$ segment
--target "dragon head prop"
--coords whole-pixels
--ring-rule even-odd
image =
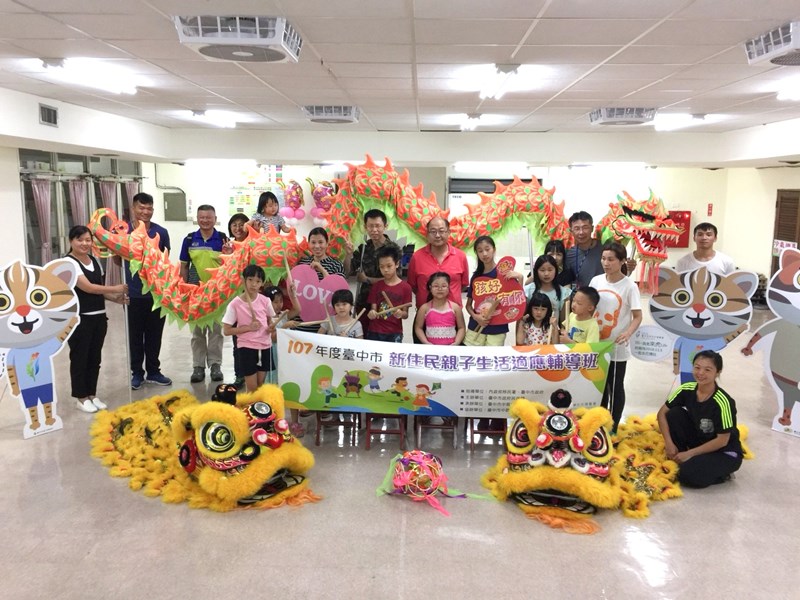
[[[610,210],[596,225],[596,237],[603,243],[614,240],[626,245],[632,239],[636,250],[636,257],[642,264],[643,274],[646,267],[650,272],[643,278],[653,290],[657,287],[658,266],[667,259],[667,240],[677,241],[683,231],[681,227],[672,221],[661,200],[650,190],[649,199],[642,201],[637,201],[624,191],[622,196],[617,195],[617,202],[609,204]]]
[[[556,390],[548,406],[521,398],[512,403],[510,413],[515,420],[506,433],[506,454],[482,477],[482,482],[498,500],[513,500],[529,517],[572,533],[593,533],[600,528],[588,518],[600,508],[612,509],[622,508],[628,516],[646,516],[648,500],[680,495],[680,490],[674,482],[676,472],[674,463],[666,460],[661,443],[661,458],[656,458],[658,431],[647,442],[647,449],[640,454],[635,449],[629,461],[621,459],[612,442],[610,431],[613,422],[609,412],[602,407],[570,409],[571,397],[565,390]],[[644,464],[651,465],[651,469],[639,469]]]
[[[191,507],[225,511],[241,508],[270,508],[319,500],[308,489],[305,475],[314,463],[313,455],[292,436],[284,416],[284,399],[278,386],[263,386],[254,392],[237,396],[233,386],[219,386],[213,401],[202,404],[186,392],[142,400],[98,416],[92,427],[92,453],[111,468],[111,476],[130,476],[130,488],[143,490],[146,495],[161,496],[164,502],[174,503],[188,501]]]

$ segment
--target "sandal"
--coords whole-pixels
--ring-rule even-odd
[[[289,428],[292,435],[297,438],[302,438],[305,434],[305,428],[300,422],[296,422],[290,424]]]

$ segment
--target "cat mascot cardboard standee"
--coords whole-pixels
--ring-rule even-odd
[[[758,286],[758,278],[755,273],[738,270],[724,277],[703,268],[679,273],[670,268],[662,268],[659,272],[658,290],[650,299],[649,306],[651,315],[656,324],[677,338],[673,347],[673,370],[682,384],[693,380],[692,363],[695,355],[702,350],[722,351],[731,341],[747,330],[753,311],[751,298]]]
[[[780,255],[778,269],[769,281],[766,292],[767,305],[777,318],[767,322],[757,329],[742,351],[745,356],[751,356],[754,350],[764,349],[765,371],[777,397],[779,410],[773,419],[773,430],[793,435],[800,436],[800,410],[796,410],[800,400],[800,362],[797,357],[797,350],[800,346],[800,251],[792,248],[785,248]]]
[[[61,429],[64,425],[58,415],[53,358],[62,348],[79,321],[79,303],[74,288],[78,275],[74,260],[56,259],[43,266],[30,265],[17,260],[0,269],[0,356],[2,356],[0,377],[5,376],[13,395],[18,397],[26,421],[22,436],[26,439]]]

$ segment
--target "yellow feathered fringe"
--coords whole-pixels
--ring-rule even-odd
[[[229,453],[238,452],[243,444],[250,441],[249,432],[239,421],[246,418],[241,408],[258,401],[267,402],[280,418],[284,412],[282,393],[276,386],[265,386],[251,394],[239,394],[236,407],[216,402],[200,404],[196,398],[185,390],[135,402],[111,411],[98,412],[91,428],[91,455],[99,459],[113,477],[129,477],[129,487],[150,497],[160,496],[164,503],[188,502],[191,508],[206,508],[221,512],[246,508],[270,509],[286,505],[296,506],[321,500],[308,487],[307,479],[267,499],[241,506],[238,500],[253,494],[280,468],[287,467],[292,473],[303,474],[313,466],[313,455],[294,438],[274,450],[262,447],[261,455],[245,467],[243,473],[230,476],[206,467],[199,460],[197,469],[191,475],[181,465],[178,458],[180,445],[184,440],[174,438],[173,423],[186,421],[186,428],[176,427],[186,438],[194,437],[191,421],[191,415],[202,406],[203,418],[226,423],[237,437],[235,446]],[[246,430],[247,440],[240,439]],[[198,451],[202,452],[202,445],[198,443]]]

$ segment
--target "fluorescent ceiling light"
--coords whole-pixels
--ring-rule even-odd
[[[518,75],[518,70],[521,65],[503,64],[497,64],[495,67],[495,73],[488,79],[484,83],[479,94],[481,99],[492,98],[499,100],[513,85],[513,81]]]
[[[567,166],[569,169],[578,168],[600,168],[608,170],[611,169],[626,169],[647,168],[649,163],[632,161],[628,162],[610,162],[573,163]]]
[[[148,86],[150,81],[110,61],[88,58],[69,58],[67,59],[32,59],[31,71],[41,75],[48,80],[97,89],[117,94],[136,94],[137,86]]]
[[[653,124],[656,131],[670,131],[687,128],[703,124],[719,122],[725,118],[723,115],[711,114],[664,113],[658,112],[654,119]]]
[[[480,92],[480,98],[489,98],[500,99],[504,94],[536,89],[540,87],[542,81],[551,78],[552,68],[540,65],[526,65],[481,64],[461,67],[454,70],[449,84],[451,89],[459,91],[475,91]]]
[[[475,113],[469,114],[463,114],[463,119],[460,125],[462,131],[473,131],[480,123],[482,115]]]
[[[240,119],[239,115],[233,112],[220,110],[198,110],[196,111],[191,111],[189,118],[195,121],[223,128],[235,128],[237,123]]]
[[[778,90],[777,97],[778,100],[789,101],[800,101],[800,80],[794,78],[780,83],[782,87]]]

